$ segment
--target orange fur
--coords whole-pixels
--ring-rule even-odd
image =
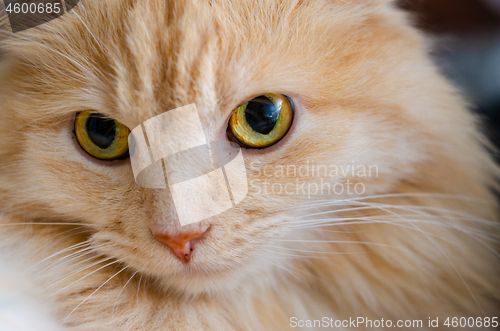
[[[490,189],[495,188],[498,168],[489,156],[475,120],[454,88],[441,77],[427,55],[429,44],[388,1],[364,0],[281,1],[277,0],[189,0],[83,0],[71,13],[44,25],[13,35],[0,23],[0,165],[1,251],[17,255],[43,298],[53,299],[58,319],[73,330],[286,330],[292,316],[304,319],[367,317],[375,319],[419,319],[492,315],[500,310],[497,215]],[[263,195],[254,186],[239,206],[211,220],[212,228],[189,264],[184,264],[152,238],[149,228],[158,223],[174,229],[178,226],[168,192],[137,187],[128,161],[99,162],[82,153],[74,139],[71,126],[76,112],[94,108],[132,128],[169,109],[194,103],[204,116],[205,134],[212,140],[224,139],[230,113],[242,102],[265,93],[281,93],[291,97],[297,109],[294,125],[284,140],[269,149],[245,151],[249,183],[267,179],[261,169],[267,166],[307,165],[307,159],[320,164],[346,164],[377,165],[380,174],[373,178],[350,178],[366,185],[365,210],[339,211],[353,206],[339,201],[350,197]],[[319,178],[292,176],[272,178],[274,183],[313,183]],[[88,246],[78,246],[51,258],[46,257],[89,239],[87,255],[68,255]],[[324,226],[297,227],[303,219],[331,218]],[[350,177],[330,178],[331,182],[342,182]],[[359,222],[371,216],[380,222]],[[339,217],[351,220],[334,224]]]

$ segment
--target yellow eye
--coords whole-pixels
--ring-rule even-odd
[[[274,145],[286,135],[292,124],[294,115],[293,105],[289,98],[283,95],[273,94],[267,94],[255,98],[237,108],[233,113],[230,119],[228,130],[236,140],[247,147],[252,148],[265,148]]]
[[[113,160],[128,157],[128,138],[130,131],[126,126],[111,118],[107,117],[100,113],[92,110],[87,110],[77,114],[75,121],[74,131],[77,139],[81,147],[90,155],[98,159],[105,160]]]

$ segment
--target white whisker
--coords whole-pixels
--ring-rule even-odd
[[[109,257],[108,258],[101,260],[83,268],[76,272],[71,273],[71,274],[59,279],[45,287],[45,289],[49,288],[59,283],[64,280],[81,272],[87,269],[92,267],[110,260],[114,258],[110,257]],[[116,260],[104,265],[82,277],[68,285],[58,290],[51,295],[54,295],[62,291],[80,281],[84,279],[98,271],[101,270],[106,267],[116,263],[120,262],[120,260]]]
[[[303,243],[327,243],[346,244],[350,244],[361,245],[359,244],[367,245],[383,247],[389,248],[393,248],[405,251],[410,252],[408,249],[387,244],[373,242],[357,241],[351,241],[329,240],[303,240],[287,239],[283,239],[277,238],[276,241],[292,242]]]
[[[128,266],[126,266],[112,276],[100,286],[90,295],[84,300],[74,309],[73,309],[71,313],[67,315],[68,316],[64,319],[63,324],[64,324],[71,315],[82,305],[88,300],[104,286],[115,277],[122,272],[128,268]]]
[[[92,244],[88,241],[85,241],[71,246],[62,250],[59,251],[43,259],[35,264],[26,270],[30,270],[35,267],[49,259],[50,259],[56,256],[80,247],[82,246],[86,246]]]
[[[139,295],[140,287],[142,279],[143,276],[141,274],[141,276],[138,283],[138,287],[136,295],[137,302],[139,302]]]
[[[114,303],[112,312],[112,316],[114,316],[115,307],[117,303],[120,296],[125,288],[138,272],[137,270],[129,279],[125,284],[122,289],[119,293]]]
[[[441,253],[452,267],[455,271],[470,294],[480,310],[481,310],[483,314],[485,314],[484,310],[482,308],[463,277],[456,267],[454,263],[450,260],[448,256],[436,242],[429,236],[414,224],[413,223],[409,223],[409,224],[417,229],[436,247]],[[400,217],[399,215],[389,210],[379,206],[378,208],[394,215],[398,217]],[[405,219],[401,217],[402,221],[403,220]],[[366,204],[370,205],[370,202]]]

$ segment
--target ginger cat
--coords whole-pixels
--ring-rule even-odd
[[[13,34],[4,19],[0,24],[0,255],[2,263],[0,298],[14,297],[36,303],[14,307],[20,317],[3,325],[27,322],[26,330],[55,330],[55,326],[70,330],[278,330],[323,328],[316,321],[335,327],[335,321],[354,319],[423,321],[414,328],[429,329],[429,321],[438,318],[441,330],[447,318],[473,317],[491,323],[500,310],[499,226],[494,191],[499,173],[477,122],[456,90],[439,73],[429,57],[430,42],[411,25],[407,16],[387,0],[82,0],[67,14],[43,25]],[[200,114],[205,135],[209,141],[233,140],[243,147],[249,190],[244,200],[228,211],[195,224],[180,226],[169,190],[143,188],[135,182],[123,134],[163,112],[194,103]],[[376,328],[363,322],[359,329]],[[340,322],[336,329],[349,328]]]

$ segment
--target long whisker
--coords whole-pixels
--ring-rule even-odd
[[[107,245],[108,244],[102,244],[100,245],[88,247],[86,248],[66,256],[45,267],[44,269],[37,273],[39,273],[39,274],[48,269],[52,269],[63,264],[68,264],[83,257],[87,255],[94,255],[88,258],[77,262],[72,265],[75,266],[79,264],[81,264],[90,260],[95,259],[95,255],[94,254],[96,253],[95,249],[103,247]],[[65,259],[70,258],[69,261]]]
[[[129,279],[125,284],[122,289],[119,293],[114,303],[112,312],[112,316],[114,316],[115,307],[117,303],[120,296],[125,288],[129,283],[135,276],[138,272],[137,270]]]
[[[81,269],[55,281],[46,286],[45,289],[49,288],[74,275],[75,275],[87,269],[92,267],[110,260],[114,258],[108,257],[92,264]],[[62,291],[80,281],[84,279],[98,271],[108,266],[122,261],[120,260],[116,260],[104,265],[82,277],[68,285],[58,290],[51,295],[54,295]]]
[[[455,200],[463,201],[480,204],[493,206],[499,208],[500,206],[497,202],[489,200],[468,196],[464,195],[460,195],[441,193],[394,193],[390,194],[382,194],[367,196],[359,197],[355,197],[347,199],[317,199],[313,201],[316,203],[311,203],[309,202],[289,207],[289,209],[292,209],[308,207],[315,207],[319,205],[326,204],[328,205],[333,203],[336,204],[343,204],[349,202],[361,201],[378,199],[397,198],[414,198],[418,197],[425,198],[435,198]]]
[[[459,211],[442,208],[428,206],[410,205],[396,205],[382,204],[371,202],[369,206],[365,206],[367,204],[360,201],[351,201],[347,204],[363,205],[362,206],[340,209],[334,209],[327,211],[308,214],[305,214],[299,217],[309,217],[322,215],[329,214],[335,214],[343,212],[347,212],[365,210],[370,210],[379,209],[380,206],[390,209],[401,209],[407,211],[415,212],[421,210],[425,210],[439,212],[443,214],[443,217],[450,216],[460,216],[460,219],[469,221],[474,222],[478,222],[486,224],[493,226],[500,227],[500,224],[497,222],[485,219],[474,215]],[[375,208],[372,206],[376,206]]]
[[[35,267],[41,263],[45,262],[47,260],[71,250],[78,248],[82,246],[90,245],[91,244],[90,241],[84,241],[71,246],[61,250],[43,259],[35,264],[26,270],[29,270]]]
[[[53,240],[58,237],[61,236],[62,236],[63,240],[65,238],[76,236],[83,233],[90,232],[91,230],[84,226],[80,226],[73,229],[67,230],[57,234],[49,238],[48,240]],[[82,231],[77,231],[77,230],[81,230]],[[76,231],[78,232],[73,232]]]
[[[299,254],[294,254],[283,252],[272,250],[263,249],[265,250],[263,251],[273,254],[285,255],[285,256],[305,258],[319,258],[323,259],[327,256],[324,255],[347,255],[362,254],[366,254],[366,252],[332,252],[314,251],[306,250],[290,249],[282,247],[273,247],[275,248],[279,248],[292,251],[296,251],[298,253],[312,253],[317,255]]]
[[[126,266],[112,276],[100,286],[90,295],[84,300],[75,308],[74,308],[70,314],[69,313],[65,319],[64,318],[63,325],[71,315],[81,306],[88,300],[104,286],[115,277],[122,272],[128,268],[128,266]]]
[[[485,314],[484,310],[482,308],[463,277],[456,267],[454,263],[452,262],[448,256],[442,249],[433,239],[418,228],[415,224],[411,223],[408,223],[412,226],[421,231],[424,236],[438,249],[452,267],[461,280],[464,285],[483,314]],[[378,208],[392,214],[396,216],[400,216],[399,215],[389,210],[379,206]],[[403,220],[405,219],[401,217],[402,221]]]
[[[357,224],[382,223],[389,224],[401,227],[414,229],[413,227],[409,227],[396,223],[402,219],[399,217],[395,217],[392,215],[382,215],[384,216],[370,217],[358,217],[328,218],[305,220],[293,221],[297,224],[291,226],[292,229],[299,229],[316,228],[322,226],[345,225]],[[481,234],[484,236],[490,236],[489,240],[493,242],[497,242],[497,240],[493,239],[495,237],[500,239],[500,237],[488,231],[454,223],[440,219],[436,222],[436,216],[427,214],[416,215],[410,214],[412,215],[401,215],[399,216],[404,217],[407,222],[411,222],[423,224],[432,224],[438,226],[449,227],[471,235],[474,233],[477,235]],[[411,219],[409,218],[416,216],[423,216],[433,220]],[[436,236],[434,234],[427,232],[429,235]],[[391,222],[388,220],[394,220]]]
[[[346,244],[350,244],[359,245],[359,244],[375,246],[390,248],[394,248],[396,249],[405,251],[410,252],[409,250],[405,248],[387,244],[373,242],[353,241],[348,241],[326,240],[307,240],[285,239],[277,238],[276,241],[292,242],[303,243],[329,243]]]
[[[143,276],[141,274],[141,276],[138,283],[138,287],[136,295],[137,303],[139,300],[139,295],[140,287],[142,279]]]
[[[33,222],[29,223],[14,223],[0,224],[0,227],[3,226],[25,225],[37,226],[42,225],[47,225],[66,226],[70,226],[77,225],[82,226],[80,225],[92,226],[92,224],[76,223],[46,223]]]

